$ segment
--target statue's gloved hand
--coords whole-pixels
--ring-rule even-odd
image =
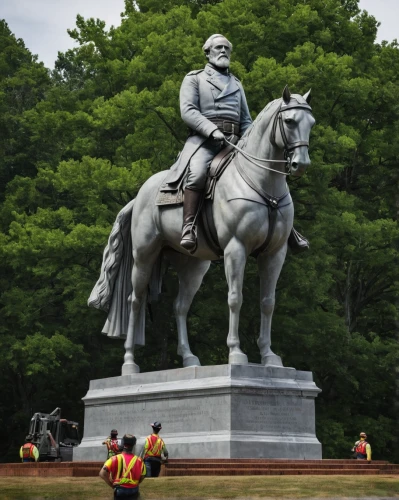
[[[224,142],[225,138],[224,134],[218,129],[216,129],[212,134],[212,139],[222,142]]]

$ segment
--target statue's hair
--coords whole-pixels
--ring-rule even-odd
[[[212,43],[215,38],[222,37],[226,39],[228,43],[230,50],[234,49],[233,48],[233,46],[231,43],[224,35],[220,34],[213,34],[207,39],[202,48],[205,54],[208,54],[211,47]]]

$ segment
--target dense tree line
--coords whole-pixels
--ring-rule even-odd
[[[375,458],[399,459],[396,427],[398,412],[399,152],[399,48],[397,42],[376,44],[377,20],[360,9],[356,0],[126,0],[121,26],[107,31],[103,21],[79,17],[70,35],[79,46],[59,55],[51,73],[11,33],[5,21],[0,22],[0,371],[0,436],[2,460],[15,460],[32,413],[62,407],[64,416],[83,422],[83,398],[92,379],[119,375],[123,356],[123,344],[100,335],[105,316],[85,304],[99,273],[102,252],[117,212],[135,195],[144,181],[152,174],[171,166],[187,134],[179,114],[178,97],[181,82],[187,71],[204,66],[202,43],[212,33],[224,33],[234,44],[232,71],[242,80],[253,117],[288,84],[293,92],[304,93],[312,86],[312,106],[317,122],[311,137],[311,167],[302,179],[288,182],[295,201],[297,228],[311,240],[311,251],[298,257],[288,256],[278,286],[272,336],[274,350],[282,356],[284,365],[312,371],[322,392],[317,401],[317,431],[325,457],[346,458],[360,429],[370,435]],[[193,305],[189,323],[192,348],[204,364],[222,364],[228,360],[226,287],[222,262],[213,265]],[[147,345],[136,352],[142,371],[177,367],[176,334],[171,304],[177,285],[172,273],[165,276],[163,301],[153,305],[147,327]],[[243,348],[252,362],[260,362],[256,341],[259,325],[258,286],[255,262],[248,262],[240,327]]]

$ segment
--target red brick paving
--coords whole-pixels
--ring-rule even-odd
[[[369,464],[363,461],[349,460],[310,460],[256,459],[171,459],[162,468],[161,476],[233,475],[349,475],[399,474],[399,464],[391,464],[386,461],[373,461]],[[56,463],[43,462],[39,463],[18,463],[0,464],[0,476],[71,477],[94,477],[98,475],[103,462],[66,462]]]

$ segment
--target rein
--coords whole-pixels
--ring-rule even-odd
[[[263,169],[277,173],[282,175],[286,175],[286,176],[290,175],[290,170],[287,172],[282,172],[260,164],[255,161],[256,160],[266,162],[280,162],[285,164],[289,164],[290,163],[289,159],[281,160],[264,159],[253,156],[243,150],[229,141],[225,138],[225,142],[229,145],[233,147],[237,152],[241,154],[251,163]]]

